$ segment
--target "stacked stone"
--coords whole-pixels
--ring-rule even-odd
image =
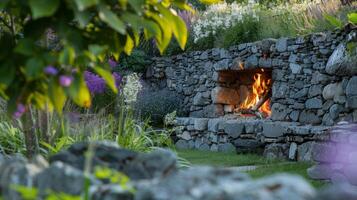
[[[189,112],[189,117],[177,125],[182,131],[178,131],[178,146],[217,151],[221,149],[233,149],[232,146],[243,149],[247,146],[254,148],[262,144],[276,143],[266,147],[266,155],[273,155],[268,152],[276,152],[274,155],[284,154],[292,159],[306,156],[300,156],[298,148],[302,148],[301,152],[310,152],[311,141],[317,140],[327,128],[325,126],[332,126],[340,121],[348,121],[357,122],[357,77],[356,58],[347,57],[347,42],[356,41],[357,27],[346,27],[345,29],[332,31],[293,38],[268,39],[261,41],[233,46],[228,49],[215,48],[210,50],[190,52],[166,58],[154,58],[153,64],[149,69],[146,77],[149,83],[158,88],[166,87],[185,96],[183,109]],[[258,70],[262,68],[271,72],[272,80],[271,114],[270,118],[261,121],[240,119],[233,121],[234,133],[225,130],[224,125],[217,125],[213,126],[214,122],[223,120],[222,124],[227,124],[231,118],[226,115],[232,112],[244,95],[238,83],[231,80],[235,75],[248,70]],[[252,134],[250,131],[250,123],[257,123]]]
[[[329,127],[325,126],[318,126],[306,125],[302,126],[295,122],[283,122],[277,123],[271,120],[247,119],[229,117],[213,118],[189,118],[177,118],[176,122],[178,142],[176,144],[177,147],[183,149],[195,149],[217,151],[227,151],[250,152],[259,150],[265,146],[264,154],[270,158],[288,158],[292,160],[307,161],[311,161],[311,156],[313,141],[325,140]]]
[[[316,143],[313,148],[313,159],[318,163],[309,169],[308,170],[308,174],[311,178],[316,179],[325,180],[329,180],[333,182],[346,182],[357,186],[357,146],[356,148],[357,140],[357,124],[350,124],[346,122],[342,122],[330,131],[330,139],[324,142]]]

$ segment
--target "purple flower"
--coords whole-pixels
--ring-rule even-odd
[[[97,75],[91,72],[87,71],[85,71],[84,75],[87,86],[90,91],[92,95],[104,93],[107,88],[105,80]],[[112,74],[115,80],[116,86],[118,88],[120,86],[122,78],[118,73],[115,72]]]
[[[114,59],[110,58],[108,60],[108,64],[109,64],[111,68],[115,68],[117,65],[117,63]]]
[[[25,105],[24,105],[20,103],[18,105],[17,103],[17,108],[14,114],[13,115],[14,118],[17,119],[19,118],[25,113],[26,109]]]
[[[44,73],[50,75],[57,75],[58,74],[58,70],[53,66],[48,66],[44,69]]]
[[[71,85],[73,78],[70,76],[65,75],[61,75],[59,79],[59,82],[61,86],[65,87],[69,87]]]

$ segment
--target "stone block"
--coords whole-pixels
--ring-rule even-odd
[[[177,149],[190,149],[189,146],[188,142],[184,140],[179,140],[175,145]]]
[[[279,52],[285,52],[287,50],[288,44],[288,38],[281,38],[277,40],[276,45],[276,50]]]
[[[271,119],[274,120],[285,120],[286,117],[289,111],[288,107],[285,105],[278,103],[274,103],[271,107],[272,114],[271,115]]]
[[[196,94],[193,99],[193,105],[194,105],[200,106],[210,104],[210,100],[209,98],[205,98],[201,92],[200,92]]]
[[[227,143],[223,144],[218,144],[218,151],[221,152],[236,152],[236,149],[234,145],[230,143]]]
[[[324,87],[322,94],[324,99],[328,100],[330,99],[334,99],[335,96],[341,96],[343,93],[342,84],[340,83],[331,83],[333,84],[328,84],[328,85]]]
[[[229,120],[225,122],[224,122],[223,126],[224,132],[228,134],[228,136],[234,138],[238,138],[244,131],[244,123],[242,123],[236,120]]]
[[[357,109],[357,96],[349,96],[351,97],[347,97],[346,103],[346,107],[349,108],[353,109]]]
[[[264,122],[262,123],[263,131],[263,135],[267,137],[279,137],[284,135],[285,132],[286,134],[287,128],[287,127],[281,123],[271,122]]]
[[[321,95],[322,93],[322,85],[313,85],[309,88],[308,95],[309,98]]]
[[[266,158],[271,159],[285,159],[288,157],[289,149],[289,145],[287,144],[273,143],[265,146],[264,152],[263,154]]]
[[[293,141],[290,145],[289,149],[289,153],[288,157],[290,160],[294,160],[296,159],[297,149],[297,144],[294,142]]]
[[[208,119],[206,118],[195,118],[194,121],[194,129],[199,131],[203,131],[207,130],[208,124]]]
[[[297,159],[297,161],[308,162],[309,162],[313,161],[312,157],[313,145],[316,143],[314,142],[306,142],[298,146]]]
[[[286,82],[274,82],[273,86],[272,87],[272,97],[275,98],[284,98],[288,97],[289,87]]]
[[[213,132],[218,132],[219,128],[219,124],[222,120],[218,118],[213,118],[215,119],[209,119],[208,122],[208,131]]]
[[[290,67],[291,72],[294,74],[300,74],[302,69],[301,65],[293,63],[290,63],[289,67]]]
[[[177,118],[176,119],[176,125],[181,126],[185,126],[190,125],[190,122],[191,118],[181,117]]]
[[[320,124],[321,122],[321,120],[318,115],[311,111],[307,111],[305,110],[303,111],[302,111],[299,117],[299,122],[306,124]]]
[[[322,100],[318,98],[310,98],[312,99],[308,99],[305,103],[306,110],[307,109],[318,109],[322,108]]]

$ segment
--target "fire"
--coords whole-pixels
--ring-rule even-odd
[[[256,73],[254,76],[254,83],[252,87],[252,91],[250,94],[244,101],[240,106],[240,109],[251,109],[255,106],[256,106],[260,99],[264,97],[270,90],[271,83],[271,79],[266,78],[260,73]],[[270,116],[271,112],[270,105],[270,99],[268,99],[259,109],[260,112],[266,116]],[[261,72],[264,72],[263,68]]]

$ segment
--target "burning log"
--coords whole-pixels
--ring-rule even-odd
[[[245,115],[251,115],[255,116],[259,118],[264,118],[263,113],[262,113],[258,110],[263,106],[265,102],[269,100],[271,96],[271,92],[269,89],[259,100],[252,108],[247,108],[249,109],[243,108],[238,108],[237,111],[242,114]]]
[[[266,101],[270,99],[271,95],[271,91],[269,89],[268,92],[265,93],[259,100],[256,104],[256,105],[252,107],[253,112],[254,111],[258,111],[261,106],[263,106]]]

